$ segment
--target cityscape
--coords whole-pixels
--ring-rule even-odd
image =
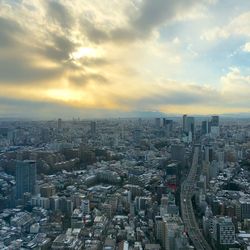
[[[192,117],[184,114],[183,117],[144,119],[127,119],[85,120],[75,119],[67,121],[62,119],[38,122],[34,121],[2,121],[0,128],[1,147],[0,164],[0,249],[101,249],[105,250],[126,249],[169,250],[200,249],[250,249],[250,202],[249,183],[250,173],[250,119],[230,119],[217,116],[207,117]]]
[[[250,250],[250,54],[250,0],[17,0],[0,0],[0,250]]]

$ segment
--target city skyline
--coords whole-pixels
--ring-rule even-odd
[[[144,115],[173,114],[203,115],[222,114],[250,114],[249,96],[250,92],[250,63],[249,59],[250,47],[250,5],[249,1],[217,0],[179,0],[175,1],[165,0],[144,0],[118,1],[112,0],[76,1],[62,0],[55,1],[0,0],[0,117],[49,118],[62,118],[83,117],[87,118],[128,117]]]

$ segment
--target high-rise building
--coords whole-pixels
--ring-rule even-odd
[[[211,131],[211,122],[210,122],[206,120],[204,121],[202,121],[202,125],[201,129],[202,135],[205,135],[210,133]]]
[[[36,176],[37,172],[36,161],[26,160],[24,161],[18,161],[16,165],[16,197],[17,199],[21,199],[23,198],[23,194],[29,192],[27,193],[35,194],[36,190]]]
[[[187,237],[184,234],[184,225],[181,219],[178,215],[174,216],[167,215],[165,216],[157,216],[155,217],[156,227],[156,237],[159,241],[161,243],[162,249],[166,250],[183,249],[190,249]]]
[[[187,117],[186,122],[186,132],[189,132],[187,133],[191,132],[193,137],[194,137],[195,131],[195,118],[193,117]]]
[[[211,134],[214,138],[215,137],[219,136],[220,131],[219,130],[219,116],[212,116],[211,123]]]
[[[217,217],[214,219],[213,226],[213,238],[219,246],[227,246],[234,245],[235,243],[235,227],[232,221],[232,218],[228,217]]]
[[[90,127],[91,131],[91,133],[93,136],[96,132],[96,122],[94,121],[92,121],[90,125],[91,129]]]
[[[187,115],[185,115],[187,114],[183,115],[183,131],[186,132],[187,128]]]
[[[62,128],[62,120],[63,119],[59,118],[57,124],[58,131],[59,130],[63,129]]]
[[[250,219],[250,199],[243,197],[242,196],[239,200],[240,210],[241,220],[248,219]]]
[[[163,127],[166,128],[167,131],[170,132],[173,130],[173,123],[174,125],[173,120],[167,119],[164,118],[163,121]]]
[[[211,122],[211,126],[215,126],[218,127],[219,125],[219,116],[212,116]]]
[[[161,126],[161,118],[155,118],[155,126],[158,128],[162,127]]]
[[[185,163],[185,146],[182,144],[175,144],[171,146],[171,159],[177,161],[182,165],[186,164]]]

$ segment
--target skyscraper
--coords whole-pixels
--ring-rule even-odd
[[[59,130],[63,129],[62,128],[62,120],[63,119],[59,118],[57,124],[58,131]]]
[[[219,125],[219,116],[212,116],[211,122],[211,126],[218,127]]]
[[[211,129],[211,123],[209,121],[205,120],[206,121],[202,121],[202,125],[201,129],[202,135],[206,135],[210,133]]]
[[[94,135],[96,134],[96,122],[95,121],[91,121],[90,128],[91,126],[91,134]]]
[[[183,115],[183,131],[186,132],[187,128],[187,115],[185,115],[187,114]]]
[[[162,127],[161,126],[161,118],[155,118],[155,126],[158,128]]]
[[[219,116],[212,116],[211,121],[211,135],[212,137],[216,137],[219,136],[220,132],[219,125]]]
[[[22,199],[24,193],[28,192],[32,194],[35,194],[36,184],[36,176],[37,172],[36,161],[26,160],[24,161],[18,161],[16,165],[16,198],[18,199]]]
[[[195,131],[195,118],[193,117],[187,117],[186,120],[186,132],[189,132],[187,133],[191,132],[193,137],[194,137]]]

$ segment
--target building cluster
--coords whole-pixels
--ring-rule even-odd
[[[196,208],[197,222],[201,225],[201,229],[211,245],[218,249],[250,247],[250,196],[249,192],[250,162],[250,123],[228,120],[220,122],[218,116],[214,116],[210,119],[196,118],[184,115],[182,120],[178,118],[134,119],[123,119],[88,121],[73,120],[68,122],[62,120],[43,122],[24,121],[14,122],[1,122],[0,127],[0,249],[40,249],[139,250],[143,249],[150,250],[188,250],[194,249],[186,231],[181,212],[180,190],[182,181],[186,178],[192,161],[193,143],[199,141],[202,161],[193,202]]]

